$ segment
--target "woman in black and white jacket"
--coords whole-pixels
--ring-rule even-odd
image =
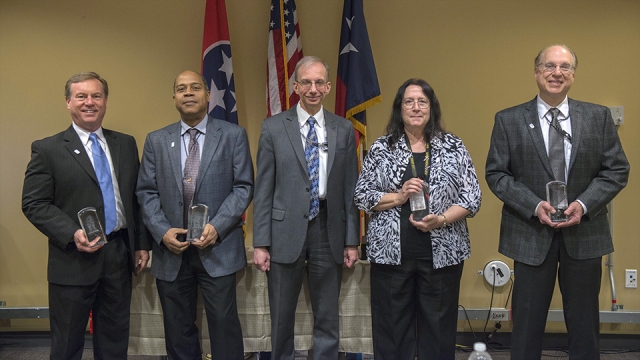
[[[433,90],[425,80],[409,79],[399,89],[396,95],[386,133],[375,141],[365,159],[355,192],[355,201],[358,207],[370,214],[367,236],[367,256],[371,264],[371,295],[374,353],[375,359],[414,359],[417,350],[417,359],[454,359],[459,288],[464,260],[470,256],[469,236],[466,219],[478,213],[481,202],[481,192],[473,163],[461,139],[443,130],[439,102]],[[423,188],[423,181],[428,185],[428,214],[419,221],[412,217],[409,198]]]

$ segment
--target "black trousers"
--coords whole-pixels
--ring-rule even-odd
[[[374,355],[375,360],[413,360],[416,356],[420,360],[430,359],[439,360],[455,359],[455,348],[460,281],[464,263],[439,269],[433,269],[431,261],[411,259],[403,259],[400,265],[371,264],[371,294],[372,328]]]
[[[212,359],[219,360],[242,360],[244,355],[242,332],[237,310],[236,295],[236,273],[213,278],[205,271],[196,248],[191,245],[182,255],[182,263],[176,280],[170,282],[157,279],[156,283],[163,312],[167,357],[172,360],[183,359],[196,360],[202,360],[202,350],[200,346],[198,329],[196,325],[198,288],[200,287],[207,319],[211,349]]]
[[[118,238],[112,240],[99,250],[104,253],[104,265],[100,278],[96,283],[85,286],[74,286],[49,283],[49,311],[52,342],[50,358],[55,360],[64,359],[81,359],[84,346],[84,341],[90,312],[93,311],[93,346],[95,359],[126,359],[129,339],[130,307],[132,284],[128,253],[125,244],[126,239]]]
[[[556,273],[562,295],[564,316],[569,339],[569,360],[585,359],[599,359],[599,294],[602,274],[601,257],[584,260],[574,260],[567,254],[561,232],[555,232],[550,249],[544,262],[537,267],[515,261],[514,266],[515,280],[513,294],[513,325],[511,359],[534,360],[541,359],[542,343],[547,316],[555,286]]]
[[[308,276],[309,290],[313,313],[314,322],[313,329],[313,353],[315,359],[329,360],[338,358],[339,336],[339,296],[342,277],[342,263],[337,264],[333,257],[328,239],[326,210],[321,209],[319,215],[309,222],[306,241],[300,256],[297,261],[291,264],[271,263],[270,272],[267,271],[271,321],[272,360],[294,360],[294,331],[296,307],[302,286],[304,274]]]

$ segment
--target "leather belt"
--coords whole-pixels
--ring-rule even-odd
[[[111,242],[109,241],[115,240],[119,238],[124,238],[127,234],[127,228],[122,228],[117,231],[115,231],[107,235],[107,241]]]

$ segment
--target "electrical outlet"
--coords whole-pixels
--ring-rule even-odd
[[[620,125],[624,124],[624,107],[622,106],[610,106],[609,108],[612,114],[612,117],[615,125]]]
[[[625,272],[625,287],[628,288],[637,288],[638,286],[638,277],[637,270],[635,269],[626,269]]]
[[[490,311],[489,321],[509,321],[510,319],[510,310],[505,308],[492,308]]]

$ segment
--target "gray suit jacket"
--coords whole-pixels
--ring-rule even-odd
[[[231,274],[246,266],[246,258],[241,216],[251,202],[253,187],[253,168],[246,131],[241,127],[225,121],[208,117],[206,134],[193,202],[207,205],[209,209],[210,223],[218,231],[219,238],[214,245],[198,251],[203,265],[210,276],[215,277]],[[167,281],[172,281],[176,278],[182,262],[182,256],[169,251],[162,242],[162,238],[169,228],[183,228],[183,209],[180,123],[178,122],[151,133],[146,138],[136,192],[143,216],[143,221],[153,236],[153,256],[151,272],[156,278]]]
[[[306,238],[310,200],[310,187],[308,173],[295,106],[288,110],[263,121],[257,157],[257,172],[254,205],[253,247],[265,246],[269,248],[272,261],[280,263],[293,263],[300,255]],[[353,126],[348,120],[324,110],[326,122],[328,148],[327,181],[327,206],[328,236],[334,258],[337,263],[342,263],[345,245],[359,245],[359,215],[353,199],[354,190],[357,179],[357,161]]]
[[[542,263],[550,247],[554,231],[551,227],[540,223],[535,214],[535,209],[539,202],[546,199],[546,183],[553,180],[552,173],[539,123],[536,100],[497,112],[486,165],[486,179],[490,188],[498,198],[504,202],[500,235],[499,252],[520,262],[535,266]],[[573,140],[567,180],[567,192],[569,203],[580,199],[589,211],[583,217],[580,224],[561,229],[568,254],[575,259],[586,259],[598,257],[613,252],[613,246],[609,230],[606,205],[627,185],[629,166],[608,108],[602,106],[569,99],[569,105]]]

